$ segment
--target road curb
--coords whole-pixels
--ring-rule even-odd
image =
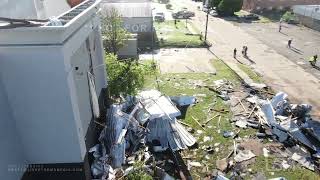
[[[225,64],[229,69],[235,73],[243,84],[248,85],[248,86],[254,82],[247,74],[240,69],[236,63],[229,62],[222,59],[217,56],[209,47],[208,49],[211,53],[213,55],[219,60]]]

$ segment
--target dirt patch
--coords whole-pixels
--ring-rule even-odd
[[[246,141],[241,143],[239,146],[247,150],[251,150],[255,155],[259,156],[263,154],[263,149],[264,145],[262,143],[255,139],[250,139]]]
[[[160,66],[161,73],[180,73],[197,72],[211,73],[215,74],[216,72],[215,68],[212,66],[210,61],[212,60],[213,56],[207,49],[203,48],[192,48],[184,49],[186,48],[183,48],[179,49],[161,49],[157,55],[157,61],[159,62]]]

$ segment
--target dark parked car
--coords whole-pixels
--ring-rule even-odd
[[[190,11],[184,10],[180,11],[177,12],[172,14],[173,18],[178,19],[186,19],[192,17],[196,16],[195,15],[195,13]]]
[[[299,24],[299,21],[296,19],[291,19],[286,22],[289,24],[295,24],[293,25]]]
[[[260,19],[258,15],[253,14],[249,14],[244,16],[243,17],[247,20],[259,20]]]

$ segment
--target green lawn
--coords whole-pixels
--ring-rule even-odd
[[[250,77],[254,82],[259,83],[263,83],[263,81],[262,77],[261,77],[255,72],[253,71],[255,70],[250,69],[252,68],[248,66],[243,64],[238,64],[238,67]]]
[[[217,71],[216,75],[202,73],[162,74],[157,76],[158,81],[154,75],[147,78],[145,85],[145,89],[155,89],[159,86],[160,91],[166,95],[186,95],[205,94],[205,97],[199,97],[199,103],[194,106],[188,108],[185,118],[182,121],[192,126],[195,130],[202,130],[203,134],[197,134],[196,131],[193,135],[196,137],[199,144],[199,148],[182,151],[182,157],[190,157],[189,161],[196,161],[201,163],[203,167],[199,168],[191,168],[191,174],[194,179],[203,179],[207,173],[209,173],[216,168],[216,160],[224,158],[232,151],[233,139],[229,138],[224,138],[222,134],[224,130],[228,130],[237,131],[238,129],[232,126],[232,125],[229,121],[232,117],[232,112],[223,114],[220,123],[220,128],[218,127],[218,118],[215,118],[206,125],[204,130],[193,120],[192,116],[202,123],[217,113],[208,111],[209,108],[222,109],[230,110],[229,106],[222,100],[216,96],[217,94],[205,88],[197,88],[189,83],[196,80],[204,82],[208,85],[212,85],[214,80],[225,79],[233,82],[236,91],[240,86],[240,82],[237,76],[220,60],[213,60],[212,63]],[[294,179],[305,179],[316,180],[317,174],[299,167],[285,171],[280,171],[272,168],[271,163],[273,162],[273,158],[271,157],[267,159],[260,156],[256,158],[256,162],[249,166],[254,173],[259,172],[263,172],[268,178],[281,176],[291,180]],[[219,151],[212,154],[209,154],[200,148],[204,146],[212,146],[216,143],[220,143],[219,147]],[[242,137],[250,135],[255,136],[256,130],[248,128],[249,129],[241,129],[239,136]],[[202,143],[204,135],[212,137],[212,140]],[[248,173],[246,179],[252,179]],[[203,169],[207,167],[209,171]],[[274,172],[274,176],[273,174],[269,172]],[[218,132],[219,128],[221,133]]]
[[[156,30],[157,38],[157,39],[159,43],[159,47],[175,47],[179,48],[192,47],[203,47],[205,46],[204,42],[200,39],[200,35],[198,34],[193,34],[186,28],[186,24],[185,20],[181,20],[176,22],[178,23],[175,25],[174,21],[156,22],[154,22],[154,26]]]
[[[214,138],[210,141],[200,144],[201,148],[204,145],[209,145],[213,146],[214,143],[221,143],[219,147],[220,151],[213,154],[209,154],[210,159],[204,159],[207,153],[200,148],[194,150],[187,150],[183,152],[183,156],[193,156],[192,161],[196,161],[200,162],[204,165],[208,166],[209,169],[214,169],[216,160],[226,157],[230,152],[229,147],[233,145],[233,140],[229,138],[224,138],[222,134],[224,130],[234,130],[234,129],[229,121],[232,117],[232,113],[230,112],[222,115],[220,123],[220,128],[218,128],[218,117],[208,123],[204,130],[193,120],[192,116],[196,118],[201,124],[217,113],[208,113],[208,108],[223,109],[229,110],[229,106],[222,100],[216,96],[217,94],[205,88],[195,88],[187,83],[191,80],[200,80],[211,86],[214,80],[227,79],[234,83],[236,89],[240,86],[240,82],[235,74],[220,60],[213,60],[213,64],[217,71],[217,75],[213,75],[204,73],[194,73],[172,74],[164,74],[159,76],[158,79],[160,91],[167,95],[180,95],[184,94],[186,95],[205,94],[207,97],[200,97],[200,102],[195,106],[188,108],[185,119],[181,120],[184,122],[191,125],[195,130],[200,130],[204,131],[203,134],[197,135],[197,133],[193,134],[198,140],[200,143],[205,135]],[[146,82],[145,88],[148,89],[153,88],[157,88],[157,84],[154,77],[150,77]],[[193,177],[203,177],[207,174],[200,169],[195,168],[190,171]],[[240,137],[254,133],[253,129],[241,130]],[[212,128],[208,128],[208,126],[212,126]],[[220,129],[220,133],[218,133],[218,129]]]

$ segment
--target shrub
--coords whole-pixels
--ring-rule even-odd
[[[289,11],[285,11],[287,12],[282,16],[282,20],[286,22],[289,22],[291,20],[296,20],[296,18],[293,12]]]
[[[108,85],[111,98],[112,97],[118,98],[121,95],[125,96],[128,95],[132,95],[136,94],[138,90],[142,88],[144,84],[146,75],[154,73],[156,69],[156,65],[154,62],[150,62],[142,64],[137,61],[139,60],[118,60],[116,55],[112,54],[107,54],[105,62],[106,64],[106,69],[108,77]]]
[[[221,0],[221,1],[218,6],[217,11],[219,15],[226,16],[234,15],[234,12],[240,11],[242,9],[243,1],[244,0]]]

